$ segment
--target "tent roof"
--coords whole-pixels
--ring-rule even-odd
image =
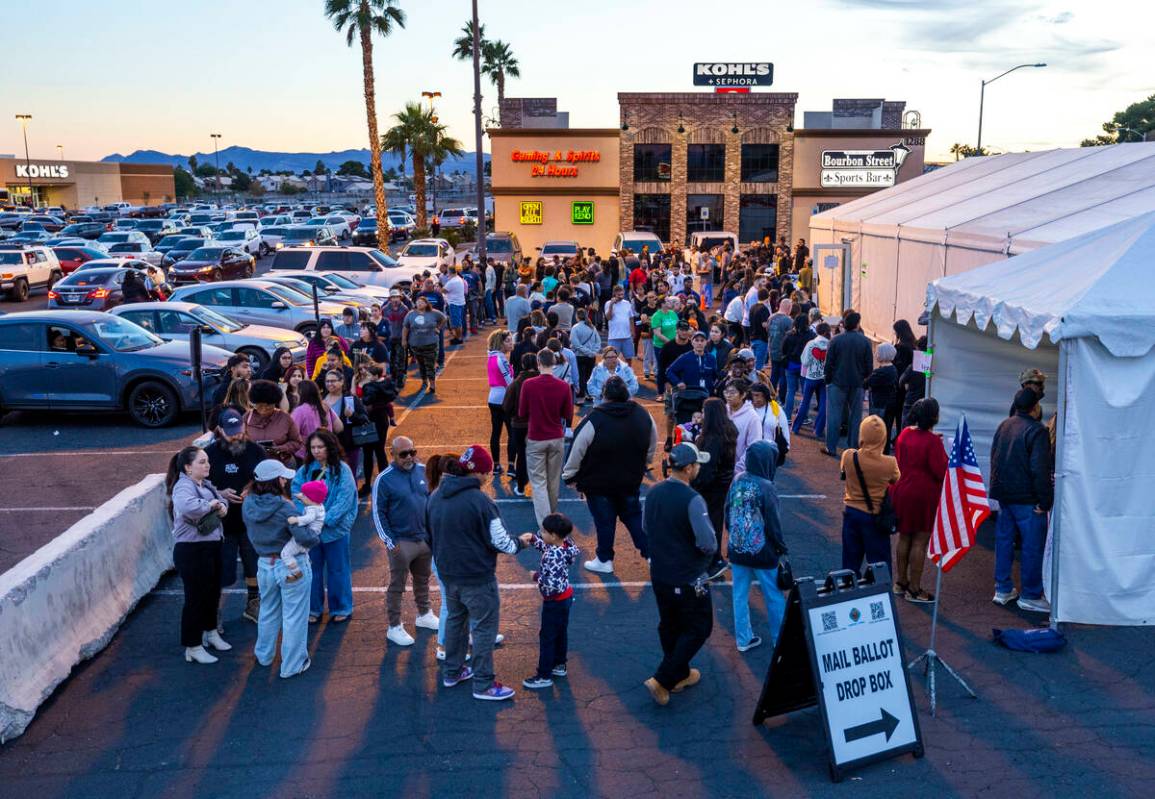
[[[1046,333],[1054,343],[1064,338],[1095,337],[1115,356],[1139,357],[1148,353],[1155,342],[1155,211],[1083,235],[1077,238],[934,281],[927,288],[927,307],[932,310],[937,303],[944,318],[954,315],[959,324],[966,324],[973,318],[980,330],[994,322],[999,336],[1009,341],[1017,331],[1024,345],[1034,350]]]
[[[1073,237],[1155,209],[1155,142],[1150,142],[969,158],[814,216],[811,227],[945,243],[954,242],[993,252],[1014,254]]]

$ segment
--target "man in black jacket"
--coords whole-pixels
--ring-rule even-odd
[[[690,485],[701,467],[711,457],[688,442],[672,447],[669,457],[670,477],[653,487],[648,494],[643,517],[643,525],[651,550],[651,581],[659,613],[658,632],[664,656],[653,676],[644,682],[656,704],[666,705],[672,694],[698,683],[702,674],[688,665],[711,634],[713,621],[712,603],[705,571],[718,546],[705,501]]]
[[[827,391],[826,445],[820,450],[825,454],[837,456],[841,429],[843,422],[847,425],[847,443],[849,448],[857,448],[859,428],[862,416],[863,384],[873,367],[873,355],[870,342],[859,329],[861,315],[852,309],[844,317],[844,332],[834,337],[828,346],[824,372]]]
[[[563,482],[574,485],[584,496],[596,527],[597,543],[595,558],[584,563],[584,568],[595,573],[612,574],[616,525],[619,519],[626,527],[642,558],[648,558],[647,539],[643,530],[640,487],[657,446],[657,427],[651,415],[630,398],[627,384],[617,375],[607,378],[602,394],[603,401],[576,428],[570,453],[562,473]]]
[[[1048,430],[1037,418],[1039,396],[1033,388],[1023,388],[1015,395],[1013,408],[1015,413],[1000,424],[993,438],[991,454],[991,497],[1001,504],[996,520],[995,567],[996,591],[992,601],[1004,606],[1018,598],[1018,606],[1025,610],[1050,613],[1050,604],[1043,596],[1042,567],[1047,528],[1047,515],[1053,505],[1052,465]],[[1014,587],[1012,572],[1016,531],[1021,537],[1021,597]]]

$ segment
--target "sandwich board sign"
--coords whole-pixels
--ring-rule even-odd
[[[760,725],[767,718],[818,704],[827,742],[831,779],[839,782],[848,770],[909,752],[920,758],[923,753],[921,733],[903,658],[901,636],[887,567],[882,563],[869,565],[861,582],[848,570],[831,572],[822,585],[809,578],[799,579],[789,594],[786,616],[754,717],[754,725]]]

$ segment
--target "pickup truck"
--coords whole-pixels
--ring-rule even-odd
[[[62,269],[56,255],[50,248],[38,246],[29,246],[22,249],[0,251],[0,288],[11,301],[22,302],[27,299],[32,289],[38,288],[51,289],[55,282],[63,277]]]

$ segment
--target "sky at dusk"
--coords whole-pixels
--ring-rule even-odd
[[[480,0],[487,36],[508,41],[521,62],[522,79],[507,81],[508,96],[556,97],[575,127],[615,126],[618,91],[690,91],[693,61],[773,61],[775,90],[799,93],[797,125],[804,110],[828,110],[834,97],[879,97],[905,101],[931,130],[927,158],[946,158],[952,142],[975,142],[980,82],[1022,62],[1047,62],[1047,69],[1020,70],[988,88],[983,139],[996,152],[1075,146],[1118,110],[1155,92],[1155,6],[1136,2],[961,0],[721,0]],[[359,48],[348,48],[322,14],[322,0],[147,0],[57,0],[49,4],[5,1],[4,18],[8,48],[0,72],[0,153],[24,153],[16,113],[33,114],[28,133],[33,157],[56,158],[59,143],[68,159],[87,160],[145,148],[177,153],[212,150],[211,132],[221,132],[221,144],[282,151],[325,151],[367,146]],[[377,103],[382,130],[396,110],[426,89],[442,91],[438,112],[452,134],[473,150],[471,67],[450,57],[452,43],[469,14],[469,0],[401,0],[408,26],[375,44]],[[485,83],[485,113],[495,114],[496,89]]]

